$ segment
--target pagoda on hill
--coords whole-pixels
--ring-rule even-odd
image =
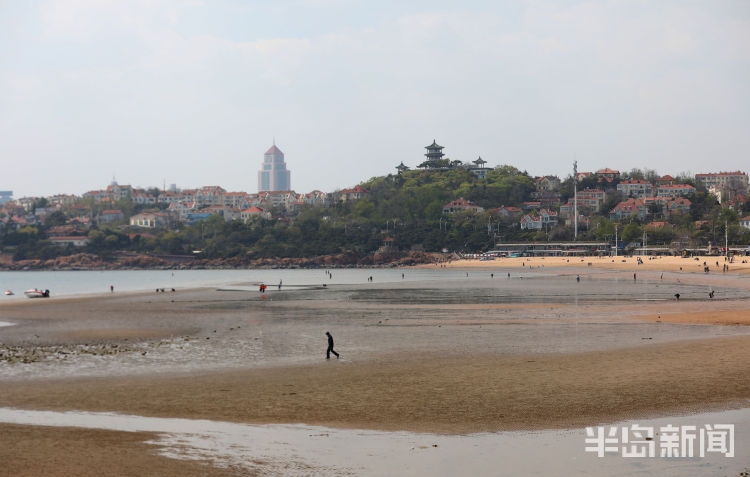
[[[423,168],[422,167],[429,169],[442,168],[450,166],[448,159],[444,159],[444,155],[442,152],[443,146],[438,145],[434,139],[432,143],[424,148],[428,151],[425,154],[426,160],[417,167]]]
[[[427,151],[426,156],[428,162],[434,162],[442,160],[444,156],[442,152],[443,146],[437,145],[435,139],[432,144],[425,147]]]

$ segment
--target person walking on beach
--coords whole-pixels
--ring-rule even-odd
[[[110,290],[112,294],[114,291],[114,286],[112,285],[110,285]]]
[[[326,354],[326,359],[330,359],[330,354],[332,353],[336,356],[337,360],[340,356],[333,348],[334,348],[334,341],[332,336],[328,330],[325,334],[327,335],[328,342],[328,346]]]

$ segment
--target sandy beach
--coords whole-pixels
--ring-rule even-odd
[[[525,257],[497,258],[493,260],[468,259],[460,260],[455,260],[443,265],[452,268],[497,268],[556,267],[622,270],[670,272],[704,273],[704,263],[711,268],[709,273],[724,273],[724,263],[729,265],[728,274],[750,274],[750,257],[737,256],[732,263],[726,262],[723,256],[703,256],[689,257],[667,256],[640,256],[642,263],[638,263],[638,256],[616,257],[609,256],[603,257]],[[418,268],[430,268],[436,265],[419,265]]]
[[[635,418],[649,418],[746,407],[750,394],[750,329],[749,284],[738,276],[742,269],[706,274],[682,270],[690,259],[656,259],[640,265],[589,258],[573,266],[564,259],[456,262],[448,266],[467,271],[468,278],[429,282],[362,285],[275,292],[263,298],[256,292],[201,289],[168,294],[141,293],[7,303],[0,308],[2,320],[14,324],[0,329],[0,407],[38,410],[114,412],[142,416],[201,419],[254,424],[307,424],[334,428],[450,434],[575,428]],[[164,458],[143,443],[149,436],[132,433],[118,440],[116,432],[35,427],[1,424],[3,461],[10,462],[7,475],[96,475],[97,464],[81,472],[85,458],[106,464],[109,453],[118,454],[117,475],[144,475],[143,467],[186,475],[248,475],[241,471]],[[326,330],[331,330],[343,359],[324,360]],[[514,270],[510,279],[491,278],[486,275],[500,269]],[[717,299],[708,299],[704,290],[717,289]],[[675,288],[683,293],[683,300],[670,299]],[[616,303],[611,301],[610,292],[620,289]],[[539,294],[526,297],[523,291],[533,289]],[[652,301],[636,301],[649,292]],[[633,284],[632,268],[640,275]]]

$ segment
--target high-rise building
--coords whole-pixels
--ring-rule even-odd
[[[0,203],[7,202],[11,200],[12,200],[12,198],[13,192],[8,190],[9,191],[0,191]]]
[[[287,170],[283,152],[274,144],[268,149],[264,155],[262,170],[258,172],[258,192],[271,191],[287,191],[291,190],[290,181],[290,171]]]

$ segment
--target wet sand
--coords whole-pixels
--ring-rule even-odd
[[[302,423],[335,427],[449,433],[465,433],[489,431],[577,427],[641,416],[652,416],[721,408],[730,408],[750,398],[750,337],[744,336],[576,354],[540,354],[521,356],[495,356],[478,353],[469,356],[395,355],[358,363],[333,360],[316,365],[262,368],[186,376],[79,379],[7,382],[0,391],[0,406],[32,409],[114,411],[145,416],[184,417],[253,423]]]
[[[188,477],[227,477],[241,475],[254,475],[244,470],[240,473],[235,469],[223,469],[196,461],[180,461],[157,455],[153,447],[144,442],[154,439],[154,434],[140,432],[136,433],[74,428],[61,428],[0,424],[0,475],[18,477],[59,476],[97,477],[105,475],[116,477],[178,475]]]
[[[146,416],[196,418],[248,423],[301,423],[353,429],[401,430],[450,434],[580,427],[638,417],[662,416],[746,406],[750,395],[750,329],[736,324],[748,324],[750,315],[740,279],[728,282],[733,288],[718,288],[724,300],[704,300],[704,287],[723,285],[725,278],[684,273],[679,284],[674,280],[631,283],[632,279],[618,271],[602,271],[583,280],[580,296],[557,303],[572,292],[575,281],[544,278],[545,282],[475,279],[457,283],[390,284],[272,293],[264,301],[258,294],[196,290],[163,295],[141,294],[19,302],[0,308],[2,321],[15,323],[0,330],[3,346],[34,351],[29,363],[0,360],[0,406],[30,409],[108,411]],[[7,431],[41,454],[62,455],[51,443],[60,438],[57,430],[18,427]],[[75,459],[106,456],[109,446],[98,446],[95,431],[70,431]],[[684,287],[689,300],[636,303],[633,298],[659,285],[666,288],[654,296],[670,295],[674,286]],[[118,451],[140,462],[162,461],[129,434]],[[344,359],[326,361],[323,356],[325,330],[332,330]],[[505,292],[533,286],[552,291],[523,303]],[[615,303],[591,294],[597,286],[604,290],[629,287]],[[20,449],[8,452],[15,469],[23,468]],[[177,473],[200,475],[200,466]],[[145,475],[126,469],[121,475]]]

